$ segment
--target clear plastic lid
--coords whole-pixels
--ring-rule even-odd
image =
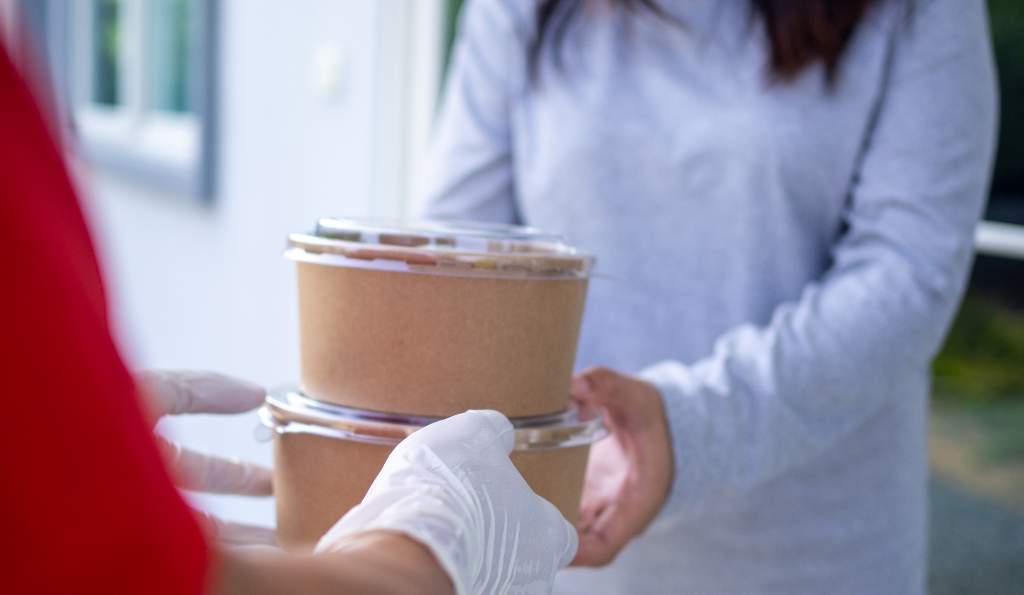
[[[417,221],[394,221],[369,219],[321,218],[317,223],[315,234],[320,237],[370,244],[448,250],[452,249],[470,251],[506,253],[561,252],[565,246],[564,238],[556,234],[550,234],[536,228],[503,224],[423,220]]]
[[[289,248],[285,256],[296,261],[343,266],[468,276],[587,277],[594,259],[566,243],[561,236],[546,233],[534,228],[509,225],[432,221],[392,221],[368,219],[324,219],[319,220],[313,234],[291,234],[288,239]]]
[[[418,429],[440,419],[431,417],[399,415],[346,407],[313,399],[292,388],[284,388],[271,393],[258,413],[263,426],[271,431],[271,436],[294,433],[315,435],[352,441],[393,446]],[[536,450],[582,446],[599,440],[607,434],[598,411],[573,405],[569,410],[558,414],[524,418],[515,418],[511,420],[515,429],[515,451]]]

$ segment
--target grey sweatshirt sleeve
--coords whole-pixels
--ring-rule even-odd
[[[845,213],[846,230],[834,247],[831,267],[820,281],[808,286],[797,301],[779,306],[767,327],[741,326],[719,338],[711,355],[690,365],[668,360],[640,373],[661,389],[669,418],[676,465],[675,483],[662,515],[686,514],[718,494],[747,488],[775,477],[824,451],[891,399],[901,399],[903,379],[925,375],[959,301],[972,258],[973,233],[988,187],[995,142],[997,103],[987,18],[982,0],[937,0],[917,3],[915,12],[894,36],[889,76]]]
[[[421,217],[511,223],[517,223],[511,149],[510,105],[512,96],[526,84],[527,6],[530,2],[512,2],[505,0],[469,0],[463,13],[445,88],[445,94],[430,151],[425,180],[425,195],[418,198],[413,210]]]

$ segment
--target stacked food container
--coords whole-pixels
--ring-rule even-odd
[[[556,237],[533,229],[499,225],[456,225],[427,222],[396,224],[361,220],[321,219],[313,234],[291,234],[286,256],[297,264],[301,361],[300,387],[272,394],[261,412],[264,423],[275,431],[275,489],[279,541],[287,548],[308,548],[347,510],[360,501],[394,445],[414,430],[433,421],[471,409],[497,409],[511,418],[517,430],[512,460],[534,490],[554,503],[570,521],[575,521],[590,444],[603,434],[599,418],[572,405],[568,393],[592,259]]]

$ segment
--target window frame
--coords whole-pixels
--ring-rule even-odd
[[[191,113],[178,114],[144,108],[144,0],[121,0],[125,45],[119,55],[120,91],[124,107],[108,108],[90,101],[92,46],[92,3],[73,0],[21,0],[23,10],[35,13],[33,27],[45,42],[45,54],[57,86],[56,93],[74,142],[86,161],[104,170],[164,192],[180,195],[202,202],[212,202],[216,189],[217,135],[217,109],[216,76],[218,60],[219,0],[192,0],[194,7],[189,12],[189,86]]]

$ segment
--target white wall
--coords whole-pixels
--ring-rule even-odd
[[[401,210],[403,187],[387,180],[404,178],[411,167],[406,127],[395,127],[395,121],[408,122],[424,109],[380,94],[409,88],[404,79],[411,70],[429,68],[435,61],[414,57],[410,34],[431,34],[434,22],[393,26],[393,17],[418,0],[260,0],[223,1],[221,17],[219,103],[219,188],[214,204],[206,207],[183,197],[162,194],[104,171],[86,171],[90,214],[106,266],[107,279],[126,352],[134,365],[161,368],[203,368],[226,372],[273,386],[295,381],[298,369],[296,305],[292,266],[281,257],[287,232],[309,229],[317,217],[326,214],[389,215]],[[269,446],[253,441],[254,415],[231,418],[197,417],[168,424],[169,431],[191,446],[269,463]],[[326,44],[340,48],[345,56],[341,92],[327,99],[314,89],[313,60]],[[202,499],[203,504],[228,517],[271,523],[272,505],[266,501],[222,497]],[[433,98],[434,93],[420,89],[416,96]]]

